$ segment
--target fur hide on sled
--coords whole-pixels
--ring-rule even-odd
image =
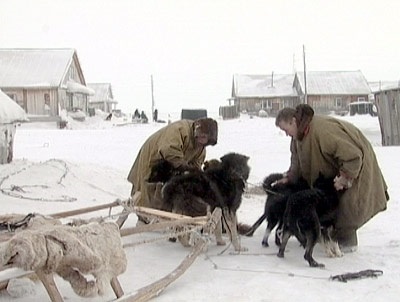
[[[26,230],[18,232],[9,240],[0,246],[0,265],[11,265],[26,270],[31,270],[47,274],[56,273],[70,283],[76,294],[83,297],[87,297],[104,294],[106,286],[110,286],[111,279],[123,273],[127,266],[127,260],[122,245],[119,229],[116,223],[112,222],[99,223],[95,222],[79,226],[60,225],[45,229],[35,230]],[[94,279],[87,280],[84,275],[93,275]]]

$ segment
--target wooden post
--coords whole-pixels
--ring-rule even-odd
[[[116,295],[117,298],[119,298],[123,296],[124,294],[124,292],[121,286],[117,277],[113,277],[111,281],[111,286],[113,290]]]
[[[64,301],[55,283],[53,278],[53,274],[47,274],[38,271],[36,273],[38,277],[43,284],[52,302],[62,302]]]

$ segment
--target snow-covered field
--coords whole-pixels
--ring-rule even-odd
[[[295,239],[290,240],[284,260],[276,257],[277,247],[272,244],[268,249],[261,246],[265,223],[258,229],[254,236],[241,238],[242,245],[248,248],[248,252],[234,255],[232,246],[224,252],[225,247],[216,246],[213,237],[207,251],[201,255],[183,276],[166,288],[154,301],[364,301],[398,301],[400,293],[400,235],[397,231],[397,223],[400,212],[399,203],[400,190],[397,186],[400,172],[399,147],[382,147],[378,118],[367,116],[342,117],[357,125],[366,135],[373,145],[388,185],[391,198],[386,211],[378,215],[359,230],[359,251],[340,258],[327,258],[321,247],[317,247],[314,253],[315,258],[327,266],[323,269],[310,268],[303,258],[304,252]],[[32,212],[49,214],[128,198],[131,187],[126,177],[139,149],[146,138],[152,133],[166,124],[157,123],[121,125],[121,121],[113,120],[107,122],[97,118],[92,118],[83,123],[71,122],[68,129],[59,130],[53,125],[35,124],[24,124],[17,129],[14,150],[14,161],[10,164],[0,166],[1,214],[16,213],[26,214]],[[265,176],[273,172],[284,172],[289,166],[289,138],[275,126],[272,118],[252,118],[243,114],[240,119],[222,121],[219,117],[219,142],[215,147],[208,147],[207,159],[216,158],[233,151],[248,155],[250,159],[251,173],[248,186],[259,184]],[[164,276],[176,268],[190,250],[164,238],[154,242],[127,247],[128,269],[119,279],[125,292],[132,293]],[[265,195],[245,194],[238,214],[240,222],[252,224],[263,211]],[[4,290],[0,295],[0,301],[50,301],[41,283],[23,285],[30,290],[24,297],[14,298]],[[356,271],[375,269],[384,271],[382,276],[343,283],[329,280],[330,276]],[[111,288],[103,298],[81,298],[74,294],[69,284],[58,277],[56,281],[65,301],[109,301],[115,298]],[[124,243],[132,243],[164,236],[162,231],[124,237]],[[22,192],[15,192],[14,196],[7,195],[13,185],[23,188]],[[133,226],[136,222],[136,216],[131,214],[125,226]],[[108,210],[95,214],[107,216]]]

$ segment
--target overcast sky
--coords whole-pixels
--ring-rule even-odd
[[[357,0],[338,1],[304,0],[300,1],[278,0],[271,1],[233,0],[141,0],[108,0],[104,1],[86,0],[0,0],[0,48],[76,48],[86,82],[111,82],[119,108],[127,112],[132,112],[137,108],[151,114],[151,78],[153,74],[155,105],[161,112],[178,112],[183,108],[204,108],[216,112],[219,106],[228,104],[227,99],[231,96],[232,78],[234,74],[284,74],[303,69],[303,45],[305,45],[307,70],[361,70],[368,81],[385,80],[400,80],[400,0],[365,1]]]

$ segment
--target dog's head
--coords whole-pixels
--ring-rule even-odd
[[[205,171],[209,169],[218,168],[221,164],[221,162],[217,159],[210,159],[212,160],[205,161],[203,165],[203,171]]]
[[[229,153],[220,158],[221,162],[221,167],[227,170],[230,174],[232,178],[236,179],[240,179],[246,182],[249,176],[250,170],[250,166],[249,168],[248,163],[249,157],[241,154],[235,153]]]
[[[165,183],[166,182],[171,178],[176,175],[179,174],[177,169],[168,161],[164,159],[158,159],[152,166],[150,175],[147,181],[153,183],[157,182],[161,182]]]
[[[3,266],[8,265],[15,267],[21,268],[25,270],[35,270],[45,265],[48,253],[46,250],[45,237],[39,233],[27,231],[22,231],[13,236],[10,240],[2,244],[0,249],[2,257],[1,261]]]

